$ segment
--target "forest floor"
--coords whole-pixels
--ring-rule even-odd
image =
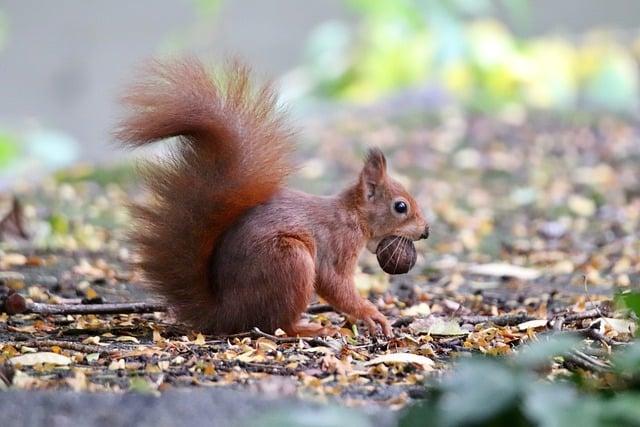
[[[278,331],[251,331],[233,336],[207,336],[172,323],[170,316],[154,305],[132,314],[73,314],[72,310],[80,305],[89,311],[106,303],[153,302],[136,272],[129,267],[132,255],[123,238],[128,224],[126,202],[143,197],[129,166],[105,169],[82,166],[60,173],[40,185],[16,188],[17,210],[7,196],[1,214],[0,288],[10,312],[24,302],[28,311],[21,314],[0,314],[0,389],[136,392],[158,395],[184,389],[221,388],[253,392],[262,397],[303,398],[314,402],[337,401],[351,406],[400,408],[424,394],[424,383],[438,378],[456,360],[476,353],[499,356],[518,352],[520,345],[537,341],[552,332],[575,331],[594,352],[557,364],[556,370],[593,369],[606,365],[608,349],[632,338],[637,323],[619,314],[613,295],[640,288],[640,127],[633,121],[614,117],[570,115],[559,117],[521,113],[503,117],[467,116],[453,109],[439,113],[381,108],[340,114],[331,119],[308,123],[300,136],[299,158],[306,161],[293,185],[317,193],[333,193],[356,175],[366,146],[378,146],[384,150],[395,175],[409,187],[423,205],[432,224],[432,238],[418,244],[418,263],[410,274],[390,277],[381,271],[372,255],[364,254],[356,280],[359,287],[394,324],[394,337],[370,336],[360,324],[352,324],[319,301],[313,304],[307,319],[341,327],[341,337],[305,339],[285,336]],[[52,314],[44,304],[58,304],[62,314]]]

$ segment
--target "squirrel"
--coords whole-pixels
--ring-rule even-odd
[[[380,328],[385,335],[392,336],[391,324],[373,303],[358,294],[353,278],[359,256],[366,246],[373,252],[378,242],[386,235],[399,235],[414,241],[428,237],[429,227],[417,202],[402,185],[388,175],[386,158],[379,149],[370,149],[357,180],[336,196],[317,196],[287,188],[284,182],[294,170],[292,134],[271,85],[256,86],[252,83],[248,67],[234,64],[223,80],[216,79],[199,59],[191,57],[150,63],[121,97],[127,112],[114,133],[124,146],[134,148],[177,136],[176,145],[169,145],[170,153],[144,165],[141,170],[146,189],[151,193],[151,200],[132,206],[133,227],[130,235],[144,279],[168,304],[178,321],[205,333],[231,334],[257,327],[264,331],[284,330],[290,336],[309,336],[334,334],[336,329],[300,320],[315,292],[333,307],[352,318],[363,320],[372,335]]]

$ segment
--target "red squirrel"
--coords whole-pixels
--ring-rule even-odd
[[[128,88],[122,100],[128,111],[115,133],[125,146],[139,147],[172,137],[178,138],[168,155],[145,165],[141,173],[152,200],[132,207],[134,223],[131,236],[139,258],[138,266],[154,290],[170,305],[178,320],[200,331],[216,334],[236,333],[257,327],[266,332],[282,328],[290,336],[333,334],[336,330],[300,320],[315,292],[338,310],[365,323],[373,335],[379,326],[386,336],[393,335],[390,323],[374,304],[358,294],[353,279],[359,255],[364,248],[375,249],[377,242],[387,235],[397,235],[416,240],[428,237],[428,225],[416,201],[402,185],[388,175],[386,158],[379,149],[370,149],[357,180],[336,196],[317,196],[287,188],[284,181],[295,169],[292,160],[292,134],[270,86],[255,87],[245,66],[233,66],[222,84],[216,81],[206,67],[194,58],[151,63],[138,81]]]

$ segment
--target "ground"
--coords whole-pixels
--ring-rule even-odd
[[[79,167],[56,176],[40,185],[14,189],[21,207],[11,215],[10,196],[3,212],[9,214],[0,232],[4,238],[0,260],[0,277],[4,297],[15,292],[25,297],[30,312],[0,315],[1,376],[5,388],[116,392],[133,391],[155,395],[196,389],[201,397],[210,387],[253,392],[252,396],[299,398],[313,402],[333,401],[374,411],[381,407],[397,409],[425,393],[423,383],[433,381],[461,357],[475,353],[498,355],[515,353],[522,344],[538,340],[554,331],[578,331],[589,351],[565,360],[557,369],[606,370],[608,350],[630,339],[637,324],[618,314],[612,295],[640,287],[640,145],[638,124],[632,119],[591,114],[545,115],[514,111],[494,119],[450,109],[439,112],[424,111],[417,103],[398,109],[393,104],[336,114],[332,118],[308,122],[301,134],[299,156],[305,163],[293,185],[318,193],[334,192],[357,173],[365,146],[382,147],[396,176],[411,188],[432,221],[432,238],[418,245],[418,262],[411,274],[391,277],[381,272],[373,256],[364,254],[356,280],[362,293],[369,296],[394,324],[394,337],[368,336],[361,324],[350,325],[344,317],[316,301],[307,316],[309,320],[341,326],[341,337],[300,339],[283,336],[279,331],[251,331],[233,336],[206,336],[175,324],[165,312],[106,315],[40,314],[36,303],[101,305],[113,302],[152,302],[154,297],[145,291],[139,273],[128,267],[133,254],[123,238],[128,221],[125,205],[129,200],[144,197],[127,167],[108,170]],[[21,221],[29,238],[19,238]]]

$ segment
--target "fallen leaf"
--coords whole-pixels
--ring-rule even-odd
[[[515,278],[523,280],[534,280],[540,276],[540,272],[534,269],[503,263],[489,263],[487,264],[475,265],[468,268],[468,272],[473,274],[496,277],[506,277]]]
[[[601,318],[606,324],[608,326],[616,332],[621,333],[629,334],[633,335],[637,329],[637,325],[635,321],[627,319],[609,318]]]
[[[415,334],[421,334],[440,335],[447,336],[464,335],[468,333],[461,328],[457,321],[453,320],[446,320],[442,318],[434,316],[429,316],[429,317],[417,319],[409,325],[409,329]]]
[[[431,309],[427,304],[423,302],[403,310],[402,310],[401,314],[404,316],[427,316],[431,314]]]
[[[126,367],[126,363],[124,359],[120,359],[118,360],[114,360],[109,364],[108,369],[111,370],[124,370]]]
[[[11,358],[10,362],[15,365],[28,366],[32,366],[38,364],[45,363],[47,364],[64,366],[72,363],[72,360],[68,357],[56,353],[50,352],[38,352],[36,353],[31,353],[18,356]]]
[[[364,363],[365,366],[369,366],[379,364],[413,364],[421,366],[423,370],[429,371],[433,370],[434,361],[424,356],[411,353],[391,353],[389,354],[385,354],[377,357]]]
[[[91,354],[87,354],[86,357],[87,362],[94,362],[98,360],[100,356],[100,353],[89,353]]]
[[[27,263],[27,257],[21,254],[17,253],[6,253],[2,258],[2,263],[10,267],[15,266],[21,266]]]
[[[548,323],[548,319],[537,319],[529,321],[528,321],[518,324],[518,329],[521,331],[525,331],[529,329],[535,329],[539,328],[546,327]]]
[[[595,212],[597,207],[594,201],[590,199],[580,195],[570,195],[568,202],[568,206],[571,211],[578,215],[586,217],[592,216]]]
[[[192,342],[195,344],[201,346],[205,344],[205,340],[204,336],[200,333],[198,333],[196,339]]]
[[[277,345],[275,342],[264,337],[260,337],[256,342],[256,347],[264,351],[273,351],[277,350]]]

